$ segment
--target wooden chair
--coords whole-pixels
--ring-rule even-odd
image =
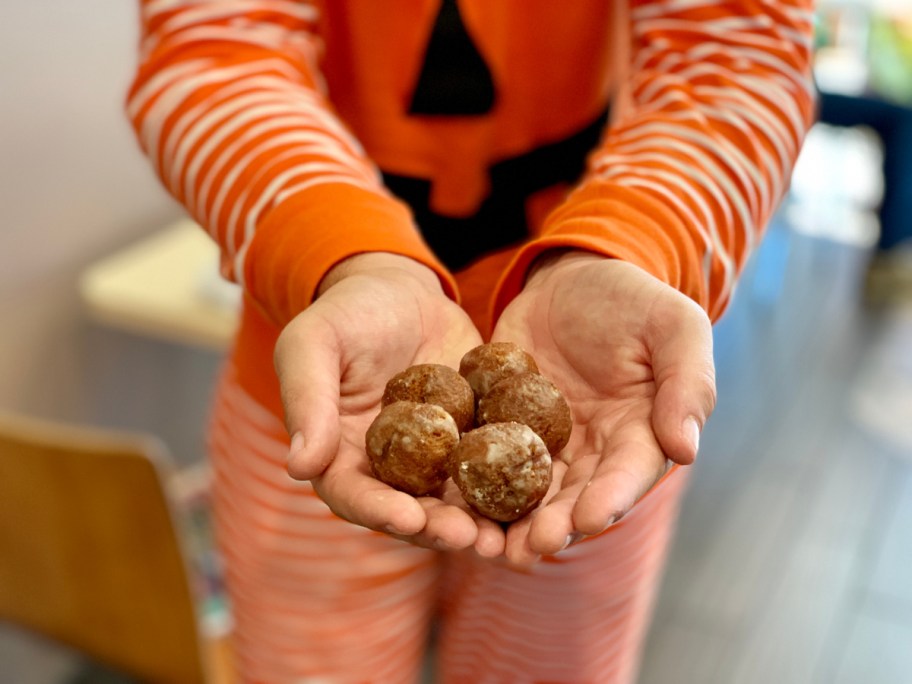
[[[160,442],[146,436],[80,428],[0,413],[0,620],[10,621],[70,646],[99,663],[145,682],[189,683],[234,681],[227,639],[210,640],[202,633],[184,544],[169,483],[174,471],[169,454]]]

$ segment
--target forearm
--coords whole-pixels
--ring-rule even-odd
[[[404,254],[435,269],[453,295],[456,287],[419,236],[408,209],[385,190],[376,169],[354,137],[336,117],[322,90],[318,62],[317,12],[311,3],[269,0],[236,3],[204,2],[142,2],[143,56],[128,101],[128,112],[141,144],[166,188],[214,238],[221,248],[222,274],[239,283],[272,321],[281,326],[311,303],[320,281],[332,266],[359,252],[383,251]]]
[[[808,3],[734,2],[705,5],[642,0],[632,4],[633,49],[629,99],[631,104],[612,125],[599,148],[592,154],[587,175],[567,201],[548,217],[541,236],[522,249],[498,292],[498,312],[518,293],[530,265],[545,251],[571,247],[630,261],[698,302],[715,319],[728,303],[734,280],[782,196],[813,112],[810,71],[811,13]]]

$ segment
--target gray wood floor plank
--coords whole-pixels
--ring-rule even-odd
[[[735,629],[742,624],[773,584],[778,581],[783,554],[789,550],[782,545],[780,531],[788,523],[789,501],[798,495],[795,489],[774,481],[758,480],[742,491],[734,506],[725,511],[723,526],[715,537],[710,549],[700,560],[679,602],[686,614],[702,621],[718,624],[720,628]]]
[[[851,391],[852,419],[863,429],[882,442],[885,448],[894,452],[897,457],[912,464],[912,307],[884,311],[874,319],[876,330],[860,361],[857,375]]]
[[[884,520],[885,532],[872,573],[865,584],[869,591],[884,596],[912,606],[912,461],[907,467],[904,463],[898,476],[904,481],[890,520]]]
[[[883,505],[884,487],[894,476],[894,470],[888,458],[874,449],[868,439],[857,431],[847,429],[834,437],[828,450],[825,464],[813,474],[820,481],[816,496],[806,509],[803,535],[795,540],[796,545],[807,542],[826,543],[859,549],[864,542],[863,537],[867,532],[871,514]]]
[[[800,521],[787,534],[782,566],[777,570],[780,581],[751,617],[751,623],[744,627],[745,639],[734,647],[730,681],[739,684],[759,684],[768,682],[829,684],[826,678],[821,679],[821,660],[831,656],[833,635],[854,619],[857,609],[857,585],[859,569],[870,568],[872,547],[868,544],[869,516],[858,513],[876,510],[891,472],[887,458],[877,454],[863,459],[865,439],[847,427],[844,435],[838,435],[828,448],[826,466],[813,474],[819,484],[813,496],[802,497],[792,512]]]
[[[847,644],[840,661],[833,684],[909,684],[912,680],[912,623],[891,620],[862,611],[855,621]]]
[[[883,518],[886,491],[895,472],[888,447],[862,430],[852,418],[850,394],[862,357],[877,339],[878,314],[859,308],[857,298],[860,259],[843,249],[828,247],[816,253],[799,246],[790,256],[792,262],[786,277],[799,294],[766,312],[758,301],[736,302],[733,319],[717,327],[717,364],[721,396],[729,394],[705,432],[704,447],[683,507],[680,525],[657,609],[657,624],[650,638],[642,681],[735,684],[832,684],[833,667],[821,668],[821,662],[833,658],[833,643],[845,643],[858,617],[858,581],[872,573],[877,545],[868,540],[872,519]],[[912,525],[884,531],[884,564],[895,574],[912,567],[904,555],[909,546],[896,539]],[[693,678],[675,677],[675,662],[683,659],[700,665]],[[691,644],[687,654],[678,654],[672,639]],[[809,287],[828,278],[833,287]],[[896,577],[887,577],[886,586],[895,586]]]
[[[855,553],[853,549],[829,544],[804,544],[792,550],[787,561],[780,570],[781,580],[769,594],[761,609],[754,614],[752,624],[747,628],[748,636],[731,657],[731,673],[728,681],[734,684],[812,684],[819,660],[827,646],[827,637],[832,623],[844,615],[845,604],[849,601]]]
[[[640,684],[667,684],[675,682],[691,682],[703,684],[724,684],[719,678],[720,665],[724,660],[728,644],[726,636],[697,629],[691,625],[679,623],[673,619],[655,621],[653,629],[653,635],[644,654],[639,680]]]

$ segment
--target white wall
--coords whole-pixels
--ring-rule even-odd
[[[132,75],[138,30],[137,2],[129,0],[34,0],[0,3],[0,281],[0,407],[55,417],[160,431],[180,451],[196,447],[200,409],[217,360],[208,355],[105,330],[86,321],[75,288],[79,271],[88,263],[182,215],[180,209],[162,190],[137,146],[123,112],[124,97]]]

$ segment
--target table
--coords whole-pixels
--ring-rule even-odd
[[[218,248],[209,236],[192,220],[185,219],[168,226],[153,235],[91,265],[81,276],[79,286],[81,296],[92,319],[107,326],[167,341],[221,351],[229,344],[238,322],[240,288],[224,280],[218,273]]]

